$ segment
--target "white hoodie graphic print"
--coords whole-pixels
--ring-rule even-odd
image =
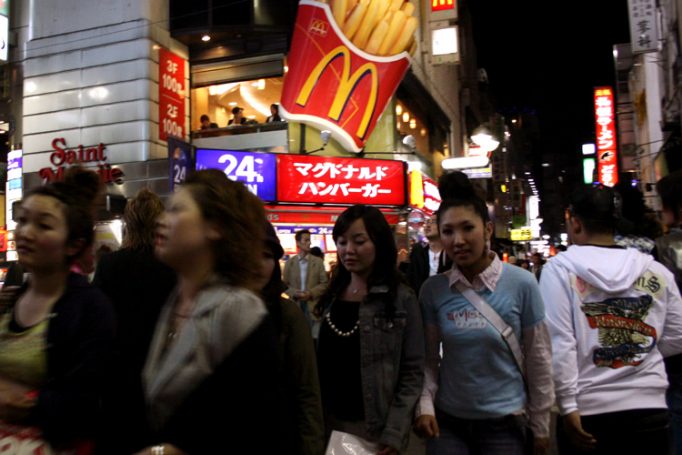
[[[543,269],[540,286],[546,308],[547,321],[552,341],[554,376],[557,399],[562,415],[579,410],[582,416],[634,409],[665,408],[665,391],[668,385],[662,357],[682,352],[682,300],[672,275],[666,268],[651,257],[634,249],[625,249],[574,245],[548,262]]]

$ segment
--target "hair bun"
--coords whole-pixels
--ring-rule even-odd
[[[103,187],[101,180],[98,174],[90,170],[85,169],[80,166],[72,166],[65,171],[63,184],[73,187],[76,194],[86,200],[91,204],[95,202],[96,199]]]
[[[459,171],[455,171],[441,175],[438,181],[438,188],[442,200],[460,198],[468,198],[478,196],[474,187],[467,175]]]

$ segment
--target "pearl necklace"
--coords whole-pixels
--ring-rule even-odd
[[[326,312],[325,319],[329,326],[334,333],[342,337],[348,337],[355,333],[359,327],[359,319],[355,324],[353,328],[349,332],[344,332],[337,328],[333,323],[330,315],[332,311]]]

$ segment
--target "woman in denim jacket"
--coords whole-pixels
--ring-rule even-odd
[[[332,235],[338,250],[339,264],[328,289],[317,304],[322,320],[318,350],[320,377],[327,432],[338,430],[356,435],[379,444],[379,455],[397,454],[406,447],[412,422],[412,414],[423,383],[424,357],[424,338],[420,312],[415,295],[401,280],[396,266],[397,252],[392,232],[382,213],[375,208],[357,204],[343,212],[335,224]]]

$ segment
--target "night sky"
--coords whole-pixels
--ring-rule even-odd
[[[594,124],[592,90],[597,85],[614,85],[613,44],[629,41],[627,0],[580,0],[571,2],[476,0],[468,0],[472,12],[479,67],[487,69],[491,90],[495,96],[498,110],[505,114],[521,111],[535,112],[539,117],[541,141],[537,150],[541,155],[558,154],[560,163],[569,157],[579,158],[581,143],[594,141]]]

